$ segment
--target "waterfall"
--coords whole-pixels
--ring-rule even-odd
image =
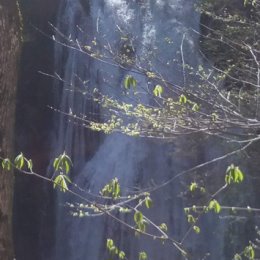
[[[199,31],[199,15],[194,12],[194,0],[61,0],[56,27],[65,35],[74,41],[85,42],[95,38],[100,46],[110,45],[113,50],[119,50],[122,43],[122,34],[134,40],[130,43],[135,56],[139,58],[139,65],[163,75],[168,80],[181,85],[185,84],[182,70],[173,60],[181,62],[180,46],[185,34],[184,50],[186,63],[195,65],[200,61],[197,52],[197,38],[190,34],[188,28],[192,28]],[[172,177],[175,173],[188,168],[190,162],[181,160],[177,150],[178,144],[182,141],[176,141],[175,146],[171,143],[158,143],[137,138],[131,138],[117,134],[108,135],[104,139],[88,157],[87,152],[88,146],[93,141],[82,127],[69,122],[65,116],[58,115],[56,121],[56,133],[53,137],[53,145],[54,155],[61,153],[65,150],[73,159],[76,168],[76,172],[73,180],[82,187],[96,194],[113,176],[118,178],[123,190],[130,191],[137,187],[141,188],[150,183],[160,183]],[[179,259],[179,255],[173,247],[168,245],[163,246],[157,241],[152,241],[146,238],[133,239],[131,235],[108,218],[87,218],[77,219],[70,216],[62,206],[66,200],[72,201],[71,197],[58,196],[57,208],[56,253],[53,259],[84,260],[82,259],[98,260],[105,259],[105,246],[106,236],[115,236],[115,240],[120,248],[126,252],[130,259],[137,259],[136,251],[143,250],[148,252],[149,259],[166,260]],[[56,72],[62,77],[67,84],[59,83],[55,86],[59,110],[67,112],[72,111],[77,114],[88,114],[98,110],[93,103],[75,90],[71,85],[76,86],[80,85],[79,78],[86,82],[89,87],[98,89],[112,96],[120,96],[120,88],[126,75],[131,74],[136,78],[139,86],[147,84],[147,80],[143,75],[131,73],[131,64],[128,71],[99,62],[81,53],[63,46],[57,43],[55,49]],[[183,205],[180,196],[180,184],[176,182],[151,195],[156,206],[150,211],[155,223],[167,222],[170,234],[177,238],[181,238],[187,227],[184,221]],[[208,234],[197,243],[195,236],[191,236],[190,249],[198,247],[205,251],[217,241],[207,242],[212,237]],[[210,259],[222,259],[221,250]],[[110,85],[103,79],[108,77]],[[101,109],[98,117],[103,117]],[[147,56],[151,62],[147,63]]]

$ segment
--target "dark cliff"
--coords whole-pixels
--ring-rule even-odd
[[[47,106],[52,104],[52,80],[48,77],[42,75],[38,72],[53,73],[53,43],[50,37],[52,33],[49,23],[55,23],[55,15],[57,11],[59,1],[48,0],[44,1],[40,0],[21,0],[21,9],[23,16],[23,43],[21,56],[20,75],[17,96],[16,121],[16,141],[15,145],[16,153],[23,152],[27,157],[32,159],[35,166],[34,170],[42,175],[46,175],[49,159],[50,145],[49,138],[49,130],[51,126],[53,113]],[[52,194],[52,188],[38,179],[32,178],[17,174],[15,180],[14,209],[14,237],[16,258],[20,260],[40,259],[39,252],[46,251],[46,259],[51,254],[52,246],[54,242],[53,225],[54,220],[52,207],[53,203]]]
[[[0,153],[1,157],[12,157],[14,148],[14,125],[15,111],[16,91],[18,71],[18,66],[20,50],[20,20],[17,5],[15,0],[1,0],[0,3],[0,101]],[[0,168],[0,259],[6,260],[13,259],[14,254],[13,250],[12,233],[12,210],[13,188],[13,177],[12,173],[3,171]]]

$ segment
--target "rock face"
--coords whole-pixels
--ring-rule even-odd
[[[15,0],[1,0],[0,3],[0,101],[0,153],[2,157],[12,156],[13,151],[14,129],[15,101],[16,103],[16,90],[18,69],[18,65],[20,49],[20,23],[17,5]],[[12,209],[13,187],[13,177],[11,173],[0,170],[0,259],[5,260],[13,259],[12,227]]]
[[[19,83],[17,91],[16,108],[15,148],[16,154],[22,151],[27,157],[32,159],[34,164],[34,170],[42,175],[46,174],[49,162],[50,144],[49,129],[52,123],[53,112],[47,106],[52,104],[53,93],[52,92],[52,81],[49,77],[41,75],[39,71],[52,74],[53,52],[53,42],[47,37],[53,33],[50,29],[49,22],[54,23],[58,0],[49,1],[33,0],[20,0],[21,10],[23,17],[24,26],[23,36],[24,40],[21,52]],[[53,230],[54,230],[52,203],[54,203],[52,186],[45,183],[36,178],[29,178],[17,173],[15,180],[13,223],[15,255],[17,259],[22,260],[40,259],[39,252],[45,251],[47,256],[43,259],[48,259],[54,242]]]

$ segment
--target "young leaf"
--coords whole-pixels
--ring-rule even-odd
[[[113,183],[113,187],[112,196],[113,198],[117,198],[120,197],[120,185],[117,178],[116,178],[111,182]]]
[[[55,171],[60,171],[65,173],[68,174],[72,166],[73,165],[71,160],[69,156],[64,152],[64,153],[60,155],[56,158],[55,159],[53,163],[53,168],[54,166]]]
[[[162,94],[164,90],[162,86],[160,85],[156,85],[153,91],[153,94],[157,97],[161,97]]]
[[[226,173],[225,180],[226,184],[237,183],[241,183],[244,179],[244,175],[242,171],[241,171],[239,167],[235,167],[234,164],[232,164],[227,168]]]
[[[55,158],[53,164],[53,168],[54,166],[55,171],[58,171],[59,167],[60,159],[59,157],[57,158]]]
[[[132,85],[135,89],[137,85],[137,82],[133,76],[129,75],[128,75],[125,77],[124,84],[125,89],[130,89],[130,88]]]
[[[225,177],[225,183],[229,185],[230,183],[231,185],[232,180],[232,176],[227,174]]]
[[[163,224],[159,224],[161,225],[159,226],[162,231],[167,232],[168,230],[168,228],[166,224],[165,223],[161,223]]]
[[[221,209],[221,207],[217,200],[211,200],[208,207],[210,210],[214,210],[215,212],[216,213],[220,213]]]
[[[141,252],[139,252],[139,258],[137,259],[142,260],[147,260],[147,253],[143,251]]]
[[[239,254],[235,254],[233,258],[235,260],[242,260],[242,258]]]
[[[190,185],[189,189],[192,193],[194,191],[198,188],[198,184],[196,182],[192,182]]]
[[[106,246],[109,251],[114,245],[114,243],[112,239],[107,239]]]
[[[2,168],[5,170],[10,171],[11,169],[11,163],[10,159],[7,158],[3,160],[2,163]]]
[[[140,222],[137,224],[138,229],[142,232],[145,232],[146,230],[146,223],[144,220]]]
[[[64,179],[69,183],[72,183],[69,177],[65,175],[63,175]]]
[[[252,245],[250,245],[246,247],[244,251],[244,256],[248,258],[250,260],[254,260],[255,258],[255,251]]]
[[[213,122],[214,122],[218,119],[218,115],[216,113],[212,113],[211,116]]]
[[[193,226],[193,229],[197,235],[198,234],[200,233],[200,228],[197,226]]]
[[[30,171],[32,171],[33,165],[31,158],[30,160],[27,160],[27,166]]]
[[[101,193],[102,196],[109,197],[113,197],[111,198],[116,199],[120,197],[120,193],[121,191],[119,182],[117,178],[113,178],[115,179],[112,179],[109,183],[105,185],[103,189],[102,189],[100,193]]]
[[[60,189],[60,191],[65,192],[68,190],[67,184],[65,178],[66,177],[62,174],[58,175],[54,180],[53,187],[56,188],[56,187]]]
[[[151,208],[152,206],[152,201],[150,197],[148,195],[145,199],[145,204],[147,209]]]
[[[239,183],[241,183],[244,179],[244,174],[242,172],[239,167],[235,167],[234,172],[234,182]]]
[[[120,251],[118,255],[119,259],[125,259],[125,253],[122,251]]]
[[[15,167],[19,169],[22,169],[23,165],[24,167],[24,163],[25,157],[24,159],[23,153],[21,153],[15,158],[14,163]]]
[[[70,170],[73,165],[71,160],[69,156],[64,152],[63,155],[62,160],[63,160],[65,172],[68,174]]]
[[[134,220],[137,225],[143,221],[143,215],[140,211],[136,211],[134,215]]]
[[[186,104],[187,102],[187,97],[186,96],[182,94],[179,99],[179,102],[182,104]]]
[[[199,111],[199,105],[196,103],[195,103],[192,108],[192,111],[196,112]]]
[[[191,223],[192,224],[196,222],[195,218],[191,215],[187,215],[188,224],[189,223]]]

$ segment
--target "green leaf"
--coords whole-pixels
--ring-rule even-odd
[[[244,180],[244,176],[243,172],[238,168],[240,167],[235,167],[234,170],[234,182],[239,183],[240,183]]]
[[[207,190],[203,187],[200,187],[200,191],[201,193],[205,193],[206,191]]]
[[[164,90],[162,86],[160,85],[156,85],[153,91],[153,94],[157,97],[161,97],[162,93],[163,95]]]
[[[112,179],[109,183],[105,185],[103,189],[102,189],[100,193],[101,193],[102,196],[109,197],[113,197],[111,198],[116,199],[120,197],[120,193],[121,191],[119,182],[117,178],[113,178],[115,179]]]
[[[118,255],[119,259],[125,259],[125,253],[122,251],[120,251]]]
[[[188,223],[191,223],[192,224],[196,222],[195,218],[193,216],[189,214],[188,216],[187,214],[187,219]]]
[[[146,223],[144,220],[140,222],[137,224],[138,229],[142,232],[145,232],[146,230]]]
[[[196,234],[199,234],[200,232],[200,228],[197,226],[193,226],[193,229]]]
[[[65,169],[65,172],[68,174],[72,166],[73,165],[71,160],[69,156],[64,152],[61,159],[63,169]]]
[[[142,260],[147,260],[148,256],[147,258],[147,253],[143,251],[141,252],[139,252],[139,258],[137,259]]]
[[[152,201],[150,197],[148,195],[145,199],[145,204],[147,209],[151,208],[152,206]]]
[[[15,158],[14,163],[15,167],[19,169],[23,169],[22,168],[24,165],[25,157],[24,159],[23,153],[21,153]]]
[[[60,189],[60,191],[65,192],[68,190],[67,184],[65,179],[65,175],[61,174],[57,176],[54,180],[53,187],[56,188],[56,187]]]
[[[250,260],[254,260],[255,258],[255,251],[252,245],[250,245],[246,247],[244,251],[244,256],[248,258]]]
[[[59,157],[57,158],[55,158],[53,164],[53,168],[54,166],[55,171],[58,171],[59,167],[59,161],[60,161]]]
[[[27,166],[30,171],[32,171],[33,165],[33,163],[31,159],[29,160],[27,160]]]
[[[192,111],[196,112],[199,111],[199,105],[196,103],[195,102],[192,108]]]
[[[186,213],[187,215],[190,211],[190,208],[184,208],[185,215]]]
[[[71,160],[69,156],[64,152],[64,153],[60,155],[56,158],[55,159],[53,163],[53,168],[54,166],[55,171],[58,171],[68,174],[72,166],[73,165]]]
[[[113,198],[117,198],[120,197],[120,185],[117,178],[116,177],[113,181],[113,190],[112,195],[113,193]]]
[[[136,79],[132,76],[130,75],[128,75],[125,77],[124,84],[125,89],[130,89],[130,88],[132,85],[135,89],[137,85],[137,83]]]
[[[10,171],[11,169],[11,163],[10,159],[6,158],[7,159],[2,160],[2,168],[5,170]]]
[[[216,113],[212,113],[211,116],[213,122],[214,122],[218,119],[218,115]]]
[[[230,175],[226,175],[225,178],[225,183],[229,185],[230,183],[231,185],[232,180],[232,176]]]
[[[235,254],[233,258],[235,260],[242,260],[242,258],[239,254]]]
[[[69,183],[73,183],[72,182],[68,176],[64,175],[63,174],[64,179]]]
[[[189,189],[192,193],[194,191],[198,188],[198,184],[196,182],[192,182],[190,185]]]
[[[143,221],[143,215],[140,211],[136,211],[134,215],[134,220],[137,225]]]
[[[159,224],[161,225],[159,226],[162,231],[167,232],[168,230],[168,228],[166,224],[165,223],[161,223],[163,224]]]
[[[179,102],[182,104],[186,104],[187,102],[187,97],[186,96],[182,94],[179,99]]]
[[[199,72],[202,72],[204,70],[201,64],[200,66],[199,64],[198,68]]]
[[[114,244],[113,240],[108,238],[106,244],[107,249],[110,250],[114,245]]]
[[[217,200],[211,200],[208,207],[210,210],[214,210],[215,212],[216,213],[220,213],[221,209],[221,207]]]
[[[244,175],[242,171],[241,171],[239,167],[235,167],[234,164],[232,164],[227,168],[226,173],[225,180],[226,184],[237,183],[241,183],[244,179]]]

